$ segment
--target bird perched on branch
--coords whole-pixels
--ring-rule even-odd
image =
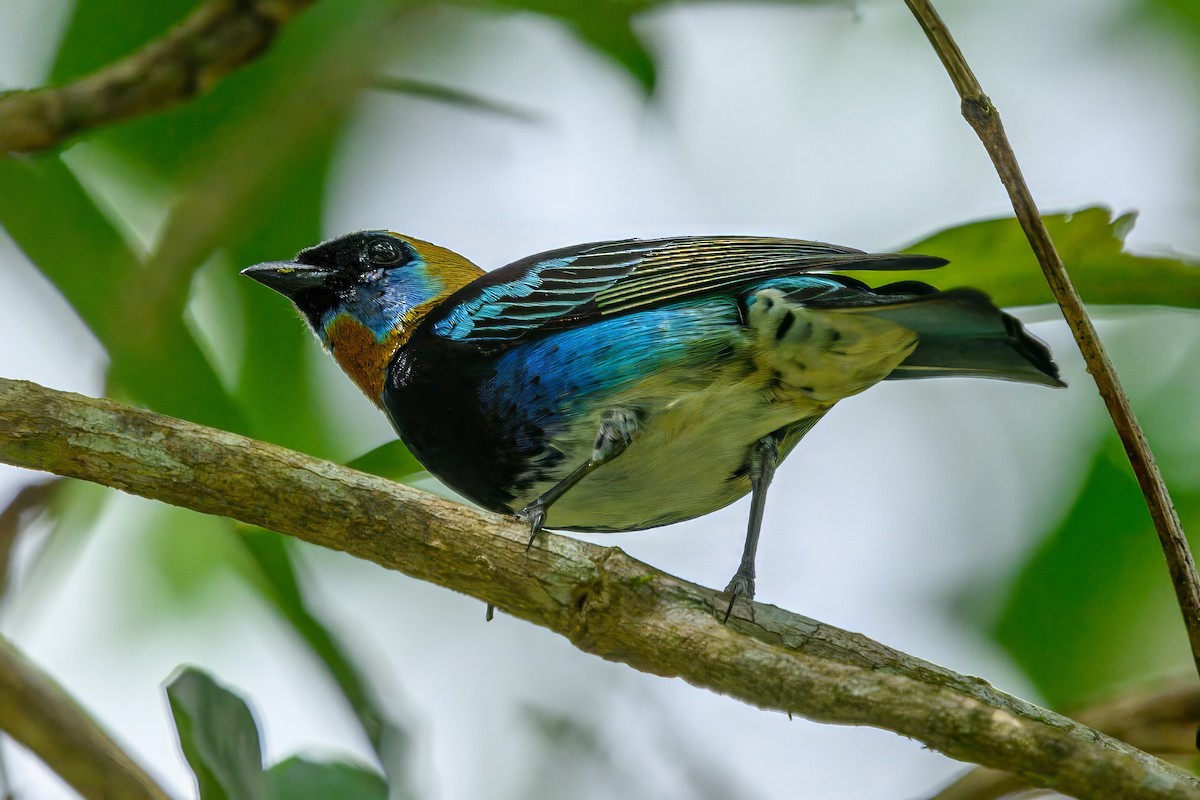
[[[905,254],[873,254],[817,242],[755,237],[691,237],[589,243],[534,255],[487,273],[461,256],[425,241],[387,231],[363,231],[302,250],[294,261],[259,263],[242,273],[290,298],[349,377],[385,413],[414,457],[448,486],[487,509],[515,515],[530,525],[531,545],[541,527],[582,531],[633,531],[699,517],[752,493],[743,559],[728,586],[729,602],[754,596],[755,558],[766,494],[777,465],[835,403],[886,379],[962,376],[997,378],[1046,386],[1063,386],[1048,347],[976,289],[941,291],[913,280],[875,288],[835,272],[933,269],[946,263],[942,258]]]

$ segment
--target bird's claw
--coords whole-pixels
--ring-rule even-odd
[[[528,504],[515,515],[519,521],[530,523],[530,535],[526,549],[527,554],[531,548],[544,523],[546,514],[546,506],[538,499]]]
[[[753,600],[755,592],[755,582],[753,576],[744,574],[740,570],[734,575],[724,591],[731,596],[722,623],[727,623],[735,603],[739,597],[744,598],[749,602]]]

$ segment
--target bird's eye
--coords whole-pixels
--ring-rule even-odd
[[[370,243],[367,254],[371,263],[379,265],[392,265],[396,264],[401,260],[402,256],[401,250],[392,241],[385,239],[378,239]]]

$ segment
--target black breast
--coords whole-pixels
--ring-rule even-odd
[[[492,374],[492,359],[467,346],[423,336],[401,348],[392,360],[382,400],[386,412],[403,442],[424,467],[454,490],[487,509],[502,513],[516,511],[510,505],[531,457],[508,436],[502,420],[493,419],[495,412],[481,406],[478,387]]]

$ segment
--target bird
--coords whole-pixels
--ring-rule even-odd
[[[939,289],[911,279],[874,287],[845,273],[936,269],[949,262],[939,257],[904,253],[871,253],[816,241],[748,236],[690,236],[593,242],[542,252],[488,272],[444,247],[387,230],[364,230],[303,249],[293,260],[258,263],[241,273],[289,298],[322,344],[366,397],[382,410],[407,448],[426,469],[456,492],[487,510],[514,516],[529,526],[528,550],[542,529],[596,532],[639,531],[697,518],[751,494],[742,558],[727,587],[726,623],[737,599],[755,597],[755,563],[768,488],[779,464],[835,404],[884,380],[961,376],[1001,379],[1050,387],[1065,387],[1048,346],[976,288]]]

